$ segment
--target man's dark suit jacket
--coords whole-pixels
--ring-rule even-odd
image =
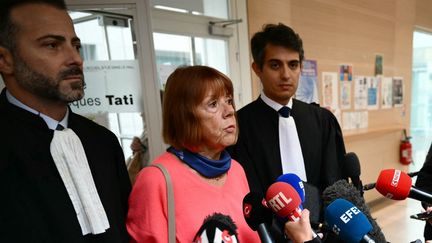
[[[237,114],[239,126],[239,137],[236,145],[228,149],[234,159],[236,159],[242,165],[245,170],[251,190],[264,193],[267,189],[282,173],[282,169],[279,145],[279,130],[278,125],[279,117],[279,113],[263,102],[261,98],[258,99],[239,110]],[[342,171],[342,166],[344,159],[345,149],[342,134],[338,122],[332,113],[328,110],[312,104],[308,104],[293,98],[293,103],[291,114],[295,121],[304,160],[307,179],[308,183],[316,187],[321,191],[336,181],[344,178]]]

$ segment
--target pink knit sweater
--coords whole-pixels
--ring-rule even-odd
[[[190,243],[202,224],[205,217],[216,212],[228,215],[233,219],[238,228],[239,241],[242,243],[259,242],[258,234],[250,229],[244,219],[242,212],[242,199],[249,191],[245,174],[241,166],[236,161],[232,160],[231,167],[228,172],[225,184],[219,187],[209,184],[195,173],[175,156],[167,152],[157,158],[153,163],[162,163],[172,177],[175,202],[176,228],[176,241],[182,243]],[[133,242],[168,242],[167,209],[166,187],[164,175],[157,167],[146,167],[139,174],[129,199],[129,209],[127,221],[127,229]]]

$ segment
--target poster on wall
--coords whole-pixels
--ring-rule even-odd
[[[342,119],[342,126],[343,130],[349,130],[367,128],[368,126],[368,112],[366,111],[358,111],[354,112],[343,112]]]
[[[296,93],[296,99],[303,101],[307,103],[313,103],[311,102],[319,103],[317,85],[317,61],[315,60],[304,60],[303,62],[303,66],[298,86]]]
[[[394,107],[402,107],[403,105],[403,78],[401,77],[394,77],[393,80],[393,103]]]
[[[367,88],[367,81],[366,77],[362,76],[355,76],[354,79],[354,109],[359,110],[366,109],[367,107],[367,101],[368,97]]]
[[[351,82],[346,81],[342,81],[344,82],[341,82],[340,100],[340,105],[341,109],[350,109],[351,107]]]
[[[375,57],[375,76],[382,75],[383,73],[383,56],[379,54],[378,53]]]
[[[338,86],[337,73],[335,72],[323,72],[322,75],[322,98],[323,102],[322,106],[332,111],[338,109]]]
[[[138,64],[138,60],[128,60],[126,61],[86,61],[84,65],[84,75],[86,84],[85,93],[83,99],[71,103],[70,106],[73,111],[82,114],[89,114],[110,112],[114,113],[133,112],[140,112],[143,110],[142,106],[141,83]]]
[[[367,101],[368,99],[367,106],[369,110],[374,110],[378,109],[379,105],[379,95],[378,91],[379,85],[379,81],[381,80],[381,76],[377,76],[379,77],[366,77],[367,79],[367,90],[368,96]]]
[[[391,77],[382,77],[381,82],[381,108],[383,109],[387,109],[392,108],[393,104],[393,97],[392,93],[393,89],[393,81]]]
[[[339,74],[339,80],[342,81],[352,81],[352,76],[353,72],[352,71],[352,67],[351,65],[347,65],[343,64],[344,65],[340,65]]]
[[[340,89],[340,105],[341,109],[351,109],[351,99],[352,94],[351,87],[352,86],[351,82],[353,77],[352,74],[352,67],[351,65],[347,65],[343,64],[345,65],[340,65],[339,71]]]

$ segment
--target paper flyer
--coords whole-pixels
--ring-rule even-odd
[[[392,92],[393,98],[393,103],[394,107],[402,107],[403,105],[403,78],[401,77],[394,77],[393,80],[393,94]]]
[[[366,77],[362,76],[355,76],[354,79],[354,109],[357,110],[362,110],[367,108],[368,95],[367,90],[367,81]]]
[[[313,103],[311,102],[319,103],[318,95],[317,82],[317,61],[315,60],[304,60],[303,62],[303,66],[298,86],[296,93],[296,99],[298,99],[307,103]]]
[[[383,73],[383,56],[379,54],[378,53],[375,57],[375,76],[382,75]]]
[[[358,112],[344,112],[342,116],[342,124],[343,130],[349,130],[367,128],[368,126],[368,112],[366,111],[362,111]]]
[[[367,106],[370,111],[371,110],[375,110],[379,108],[379,83],[382,77],[380,76],[376,77],[366,77],[367,79],[367,90],[368,96],[367,101],[368,99]]]
[[[332,111],[338,109],[338,87],[337,72],[323,72],[322,75],[322,99],[323,101],[322,106],[327,108]]]
[[[352,73],[353,75],[352,66],[350,65],[340,65],[339,76],[339,80],[342,81],[352,81]]]
[[[343,81],[342,80],[340,88],[341,86],[340,97],[341,97],[340,101],[340,105],[341,109],[351,109],[351,83],[353,82],[347,81]]]
[[[393,88],[393,81],[391,77],[383,77],[381,80],[381,108],[383,109],[387,109],[392,108],[393,104],[393,94],[392,96]]]

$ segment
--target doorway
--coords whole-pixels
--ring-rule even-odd
[[[414,165],[410,165],[410,171],[419,171],[425,160],[427,153],[432,142],[432,57],[432,33],[420,30],[416,30],[414,33],[413,44],[413,62],[412,79],[411,124],[410,130],[412,135],[413,157]]]

